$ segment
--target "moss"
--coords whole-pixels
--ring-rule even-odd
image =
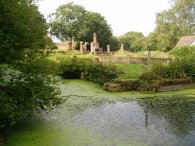
[[[5,145],[8,146],[58,146],[74,146],[78,145],[80,146],[90,144],[94,144],[98,142],[98,138],[99,136],[91,131],[80,127],[78,127],[72,124],[66,124],[66,125],[62,127],[56,126],[53,125],[58,123],[39,123],[39,121],[33,121],[29,122],[27,127],[27,120],[25,123],[26,127],[23,127],[23,124],[17,125],[17,128],[15,129],[10,133],[9,132],[9,137],[5,137]],[[62,122],[60,125],[62,126]]]

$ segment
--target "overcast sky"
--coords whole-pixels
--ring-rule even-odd
[[[50,14],[54,12],[60,5],[65,4],[69,2],[74,2],[74,4],[82,5],[86,10],[100,13],[103,17],[104,16],[107,21],[107,22],[111,27],[115,36],[119,36],[127,32],[132,31],[136,31],[141,32],[145,35],[147,36],[148,34],[154,30],[155,26],[156,13],[169,8],[170,7],[169,0],[43,0],[38,3],[40,12],[46,17]]]

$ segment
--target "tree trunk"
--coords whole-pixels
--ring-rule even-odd
[[[0,146],[5,146],[3,144],[3,140],[0,132]]]

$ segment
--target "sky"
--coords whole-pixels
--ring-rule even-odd
[[[160,12],[160,11],[168,9],[170,6],[169,0],[95,0],[42,0],[38,2],[39,7],[39,11],[47,18],[48,15],[54,12],[61,5],[65,4],[69,2],[74,2],[74,4],[82,5],[87,11],[91,11],[100,13],[103,17],[104,16],[107,21],[107,23],[111,26],[114,36],[118,36],[122,35],[127,32],[134,31],[141,32],[146,36],[151,32],[153,32],[155,28],[156,13]]]

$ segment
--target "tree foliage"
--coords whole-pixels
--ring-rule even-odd
[[[59,90],[53,85],[54,81],[51,77],[46,74],[49,71],[45,70],[46,63],[41,60],[32,60],[27,63],[20,63],[13,65],[1,65],[0,68],[0,125],[0,129],[13,124],[23,116],[31,114],[35,111],[40,111],[50,109],[55,107],[62,103],[62,99],[59,96]]]
[[[181,37],[185,35],[189,35],[191,34],[190,30],[190,26],[195,22],[195,1],[193,0],[172,0],[172,7],[169,9],[161,12],[157,14],[156,18],[156,22],[157,26],[155,30],[156,33],[165,51],[171,50],[175,45],[179,39]]]
[[[46,32],[47,34],[47,26],[45,20],[41,14],[39,13],[38,8],[31,0],[1,0],[0,3],[0,57],[0,62],[4,62],[21,57],[21,53],[24,49],[28,48],[35,49],[40,48],[44,48],[45,42],[47,37]]]
[[[70,3],[63,5],[58,8],[55,13],[54,13],[50,16],[51,20],[50,24],[51,28],[51,34],[55,36],[61,40],[68,40],[73,38],[78,41],[82,41],[91,42],[93,38],[93,33],[96,32],[98,39],[99,44],[100,42],[100,47],[105,48],[107,44],[111,43],[113,41],[112,36],[112,32],[110,27],[107,23],[104,17],[102,16],[98,13],[92,12],[85,10],[82,6],[73,4],[74,3]]]
[[[62,5],[56,10],[57,11],[50,16],[51,22],[51,34],[55,36],[61,40],[68,40],[74,38],[72,37],[77,37],[79,26],[80,28],[81,22],[81,21],[86,12],[86,11],[83,7],[78,5],[74,5],[73,3],[70,3]]]
[[[192,57],[193,58],[194,57],[195,59],[195,46],[182,46],[180,47],[178,46],[176,47],[169,52],[172,56],[173,55],[178,58],[187,58]]]
[[[144,45],[144,49],[147,50],[156,51],[161,49],[161,45],[159,41],[156,33],[154,32],[151,33],[146,37]]]
[[[106,48],[106,45],[111,43],[112,37],[112,33],[110,27],[107,23],[104,17],[99,14],[100,13],[91,12],[87,12],[84,16],[82,22],[82,23],[78,32],[77,37],[78,40],[82,40],[87,42],[91,42],[93,39],[93,33],[96,32],[98,40],[102,48]]]
[[[0,3],[0,130],[4,127],[9,126],[13,124],[23,116],[33,113],[35,111],[50,109],[60,104],[63,100],[59,96],[59,90],[54,86],[52,78],[47,74],[51,72],[47,68],[49,64],[42,58],[33,51],[31,50],[36,50],[44,48],[46,43],[49,42],[51,43],[47,36],[47,25],[43,17],[39,12],[37,7],[34,1],[30,0],[1,0]],[[26,53],[28,49],[29,53]]]
[[[145,38],[143,34],[139,32],[128,32],[123,35],[119,37],[118,36],[118,40],[120,44],[124,44],[126,50],[133,51],[139,51],[143,49],[144,48],[144,44]]]

